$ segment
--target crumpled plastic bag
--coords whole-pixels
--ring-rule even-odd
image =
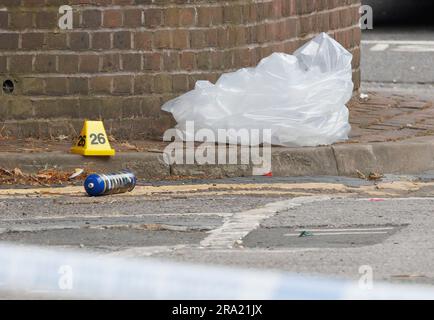
[[[214,132],[215,138],[213,142],[257,145],[266,141],[242,140],[232,131],[233,135],[219,139],[217,129],[260,129],[271,129],[271,143],[276,145],[291,146],[309,146],[326,145],[347,139],[351,128],[348,121],[349,113],[345,105],[352,96],[353,89],[351,61],[353,56],[336,41],[323,32],[296,51],[293,55],[282,53],[274,53],[264,59],[254,68],[244,68],[232,73],[223,74],[218,80],[215,85],[208,81],[196,81],[195,89],[164,104],[162,110],[172,113],[177,123],[176,129],[182,132],[184,141],[200,141],[186,129],[186,121],[194,121],[195,131],[205,128],[210,129]]]

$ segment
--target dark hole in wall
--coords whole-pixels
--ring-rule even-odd
[[[13,93],[14,89],[14,84],[12,80],[8,79],[4,81],[2,87],[3,91],[5,94],[9,94]]]

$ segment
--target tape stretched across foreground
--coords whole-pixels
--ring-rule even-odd
[[[373,289],[360,289],[357,282],[352,282],[312,278],[278,272],[254,271],[236,268],[201,266],[190,264],[171,263],[155,261],[151,259],[141,260],[113,258],[102,255],[61,250],[46,249],[2,244],[0,248],[0,297],[7,297],[10,292],[15,297],[28,296],[35,298],[42,296],[61,298],[126,299],[254,299],[262,300],[271,299],[434,299],[434,288],[410,285],[390,285],[374,283]]]

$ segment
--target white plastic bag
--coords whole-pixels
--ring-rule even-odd
[[[292,55],[281,53],[274,53],[260,61],[256,68],[244,68],[232,73],[223,74],[214,85],[208,81],[197,81],[195,89],[164,104],[162,110],[171,112],[178,124],[176,128],[183,132],[183,140],[188,141],[201,140],[186,130],[186,121],[194,121],[194,130],[211,129],[215,134],[215,142],[226,143],[237,143],[255,145],[264,141],[243,141],[238,137],[218,138],[217,129],[249,129],[271,129],[271,144],[288,146],[310,146],[325,145],[348,139],[348,134],[351,128],[348,121],[349,112],[345,105],[351,97],[353,89],[351,61],[353,57],[346,49],[326,34],[322,33],[299,49]]]

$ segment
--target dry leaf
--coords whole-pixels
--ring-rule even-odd
[[[130,142],[125,142],[120,145],[128,149],[129,150],[133,150],[138,152],[140,151],[138,147],[129,143]]]
[[[13,174],[17,176],[24,176],[22,171],[18,168],[14,168],[12,171]]]
[[[68,180],[69,178],[70,180],[75,178],[81,175],[84,171],[84,169],[78,168],[76,168],[74,173],[70,176],[69,176]]]
[[[361,172],[362,171],[356,170],[356,172],[359,178],[365,180],[366,180],[366,175]]]
[[[368,176],[368,180],[372,181],[373,180],[379,180],[383,178],[383,175],[379,173],[373,172],[371,172]]]

